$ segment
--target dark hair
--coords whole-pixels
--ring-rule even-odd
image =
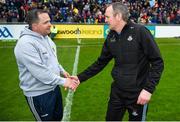
[[[129,11],[126,5],[125,5],[120,2],[116,2],[111,4],[112,6],[114,15],[121,13],[122,14],[122,18],[126,23],[128,21],[129,17]]]
[[[34,10],[30,10],[27,15],[26,20],[26,21],[28,24],[30,29],[32,29],[32,25],[33,23],[37,23],[39,20],[39,19],[38,15],[43,13],[47,13],[48,15],[48,12],[44,10],[40,9],[32,9]]]

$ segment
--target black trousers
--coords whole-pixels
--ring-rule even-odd
[[[123,119],[123,117],[126,111],[127,110],[129,114],[129,121],[145,121],[146,116],[147,112],[147,104],[145,105],[140,105],[136,104],[139,93],[129,92],[125,92],[121,90],[116,86],[112,84],[111,89],[110,98],[108,103],[108,107],[106,115],[106,121],[122,121]]]
[[[27,102],[30,108],[30,109],[34,116],[37,121],[59,121],[61,120],[63,116],[63,112],[62,97],[61,92],[59,86],[57,86],[54,90],[39,96],[33,97],[26,97]]]

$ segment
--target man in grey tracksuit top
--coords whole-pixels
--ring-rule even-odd
[[[30,27],[24,29],[21,34],[14,50],[16,59],[18,66],[19,71],[20,87],[22,89],[31,110],[36,120],[61,120],[63,115],[62,116],[63,111],[62,107],[62,97],[58,85],[62,85],[66,87],[72,88],[73,81],[69,78],[66,77],[70,76],[58,62],[56,51],[56,46],[52,40],[48,36],[50,29],[51,25],[49,16],[46,11],[38,10],[33,10],[28,15],[29,19],[28,23]],[[65,77],[61,77],[60,74],[64,76]]]
[[[44,37],[39,34],[32,31],[27,28],[25,28],[23,32],[22,32],[15,48],[15,54],[17,58],[17,61],[20,74],[19,76],[21,83],[20,81],[20,86],[26,96],[37,96],[48,92],[53,90],[58,85],[63,85],[65,82],[65,78],[59,76],[59,74],[65,72],[65,71],[62,66],[58,63],[56,52],[56,46],[54,43],[48,36]]]

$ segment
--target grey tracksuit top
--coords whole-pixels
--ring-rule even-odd
[[[35,32],[34,32],[27,28],[25,28],[22,32],[14,50],[15,55],[18,66],[20,83],[20,87],[23,91],[25,96],[29,97],[36,96],[46,93],[52,90],[58,85],[63,85],[65,82],[65,78],[64,78],[59,75],[65,71],[61,65],[58,62],[56,51],[56,46],[52,40],[47,36],[43,36]]]

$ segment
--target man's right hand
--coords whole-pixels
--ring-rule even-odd
[[[74,85],[75,89],[75,91],[78,86],[79,86],[80,82],[77,76],[71,76],[68,78],[71,78],[73,80],[75,84],[74,83],[75,87]]]
[[[74,79],[76,78],[71,78],[74,76],[70,76],[68,79],[67,77],[64,85],[65,89],[68,88],[73,90],[74,91],[75,91],[77,87],[78,87],[80,83],[79,80]]]

